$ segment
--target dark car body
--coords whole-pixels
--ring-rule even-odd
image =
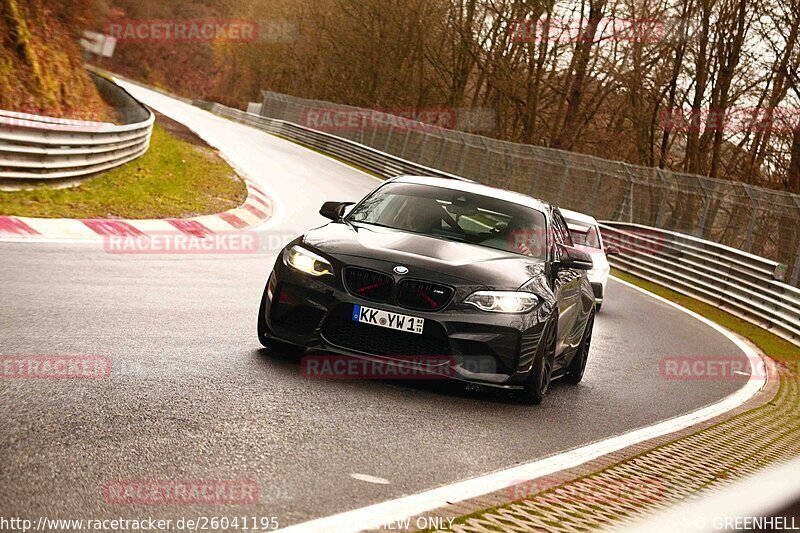
[[[332,267],[332,274],[315,278],[286,264],[284,253],[277,259],[264,291],[259,316],[259,337],[267,347],[270,339],[305,348],[406,364],[417,356],[446,355],[446,360],[425,367],[427,371],[482,384],[512,388],[524,386],[528,382],[547,326],[554,329],[555,347],[545,356],[550,364],[548,380],[566,374],[591,326],[595,299],[585,271],[591,267],[591,259],[571,247],[566,226],[557,208],[523,195],[463,181],[420,177],[399,177],[388,182],[447,188],[472,194],[491,195],[541,211],[548,223],[546,254],[539,258],[377,226],[366,226],[332,215],[336,220],[312,230],[289,244],[286,249],[299,245],[325,259]],[[533,292],[540,300],[536,307],[525,313],[486,312],[464,301],[471,294],[483,290]],[[360,305],[426,319],[422,335],[354,322],[353,308]]]

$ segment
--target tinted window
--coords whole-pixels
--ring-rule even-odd
[[[596,226],[589,226],[573,222],[569,222],[569,229],[572,240],[576,246],[585,247],[596,249],[601,249],[600,241]]]
[[[378,189],[346,217],[349,222],[382,226],[448,240],[458,241],[538,258],[545,258],[545,218],[543,212],[517,204],[482,195],[433,186],[402,183],[390,183]]]

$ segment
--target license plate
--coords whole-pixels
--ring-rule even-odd
[[[374,325],[391,329],[418,334],[422,334],[425,319],[371,308],[359,305],[354,305],[352,320],[357,322]]]

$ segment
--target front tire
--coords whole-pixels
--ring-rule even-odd
[[[573,384],[577,384],[581,382],[584,375],[591,345],[595,312],[592,312],[588,318],[586,327],[578,349],[571,362],[567,370],[565,377],[566,381]]]
[[[523,397],[526,402],[536,405],[540,404],[549,389],[551,378],[556,346],[557,318],[555,318],[546,327],[535,358],[534,363],[523,387]]]

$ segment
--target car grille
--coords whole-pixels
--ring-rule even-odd
[[[393,285],[393,281],[390,276],[373,271],[359,268],[347,267],[344,272],[344,279],[347,290],[354,295],[369,300],[380,302],[387,302],[391,297]]]
[[[446,286],[422,281],[412,280],[404,280],[399,283],[396,297],[398,305],[406,308],[425,311],[438,311],[446,306],[453,294],[453,289]]]
[[[338,347],[372,355],[395,357],[410,356],[449,356],[451,352],[447,335],[443,327],[434,321],[426,320],[422,334],[415,334],[352,321],[352,304],[343,304],[334,309],[322,325],[321,332],[326,341]]]
[[[310,334],[314,332],[324,317],[326,312],[320,308],[304,304],[309,301],[304,289],[281,284],[275,292],[275,299],[273,303],[270,318],[273,323],[295,334]]]

